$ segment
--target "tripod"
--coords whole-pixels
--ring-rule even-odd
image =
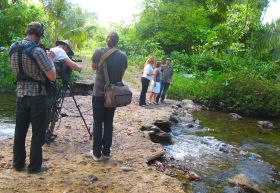
[[[54,141],[57,136],[53,133],[57,121],[60,120],[58,126],[59,127],[61,120],[62,117],[66,117],[68,115],[62,114],[61,115],[61,111],[66,94],[69,89],[70,95],[71,96],[79,113],[79,117],[81,117],[86,128],[90,136],[90,140],[92,139],[92,135],[90,132],[90,130],[83,116],[79,106],[75,98],[68,81],[63,81],[62,84],[58,90],[58,91],[53,93],[51,97],[54,100],[52,101],[51,102],[51,106],[49,114],[49,127],[47,131],[46,130],[45,141],[48,145],[49,143]]]

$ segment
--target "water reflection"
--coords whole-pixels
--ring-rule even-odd
[[[0,93],[0,140],[2,140],[8,138],[13,137],[15,125],[15,112],[16,98],[16,94],[14,93]]]

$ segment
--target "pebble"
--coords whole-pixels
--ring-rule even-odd
[[[165,173],[167,175],[171,177],[176,177],[177,176],[176,172],[172,171],[169,171]]]
[[[123,166],[121,167],[122,171],[129,172],[134,170],[134,169],[128,166]]]
[[[187,179],[189,179],[191,181],[197,181],[201,180],[201,177],[199,175],[192,171],[191,171],[186,175]]]
[[[87,181],[93,182],[98,180],[98,177],[94,175],[90,175],[85,178]]]

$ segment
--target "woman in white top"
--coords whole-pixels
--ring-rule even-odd
[[[145,64],[144,70],[143,74],[141,78],[142,88],[140,96],[139,105],[140,106],[146,106],[146,95],[149,85],[150,82],[153,78],[153,65],[154,65],[156,61],[154,57],[152,56],[150,56],[147,60]]]

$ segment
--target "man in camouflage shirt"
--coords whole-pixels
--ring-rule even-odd
[[[13,165],[16,171],[20,171],[24,169],[26,156],[25,143],[26,136],[30,122],[32,126],[32,140],[30,150],[30,162],[28,166],[28,173],[36,173],[41,171],[42,163],[42,147],[44,143],[45,133],[48,125],[47,112],[46,84],[47,79],[53,81],[56,79],[56,73],[54,65],[48,58],[44,50],[39,47],[38,45],[40,41],[44,36],[44,25],[38,22],[32,22],[27,26],[26,33],[26,38],[21,41],[16,43],[11,46],[10,57],[10,63],[11,61],[13,71],[17,77],[17,85],[16,120],[16,124],[14,137],[13,156]],[[28,51],[27,50],[32,47],[32,50]]]

